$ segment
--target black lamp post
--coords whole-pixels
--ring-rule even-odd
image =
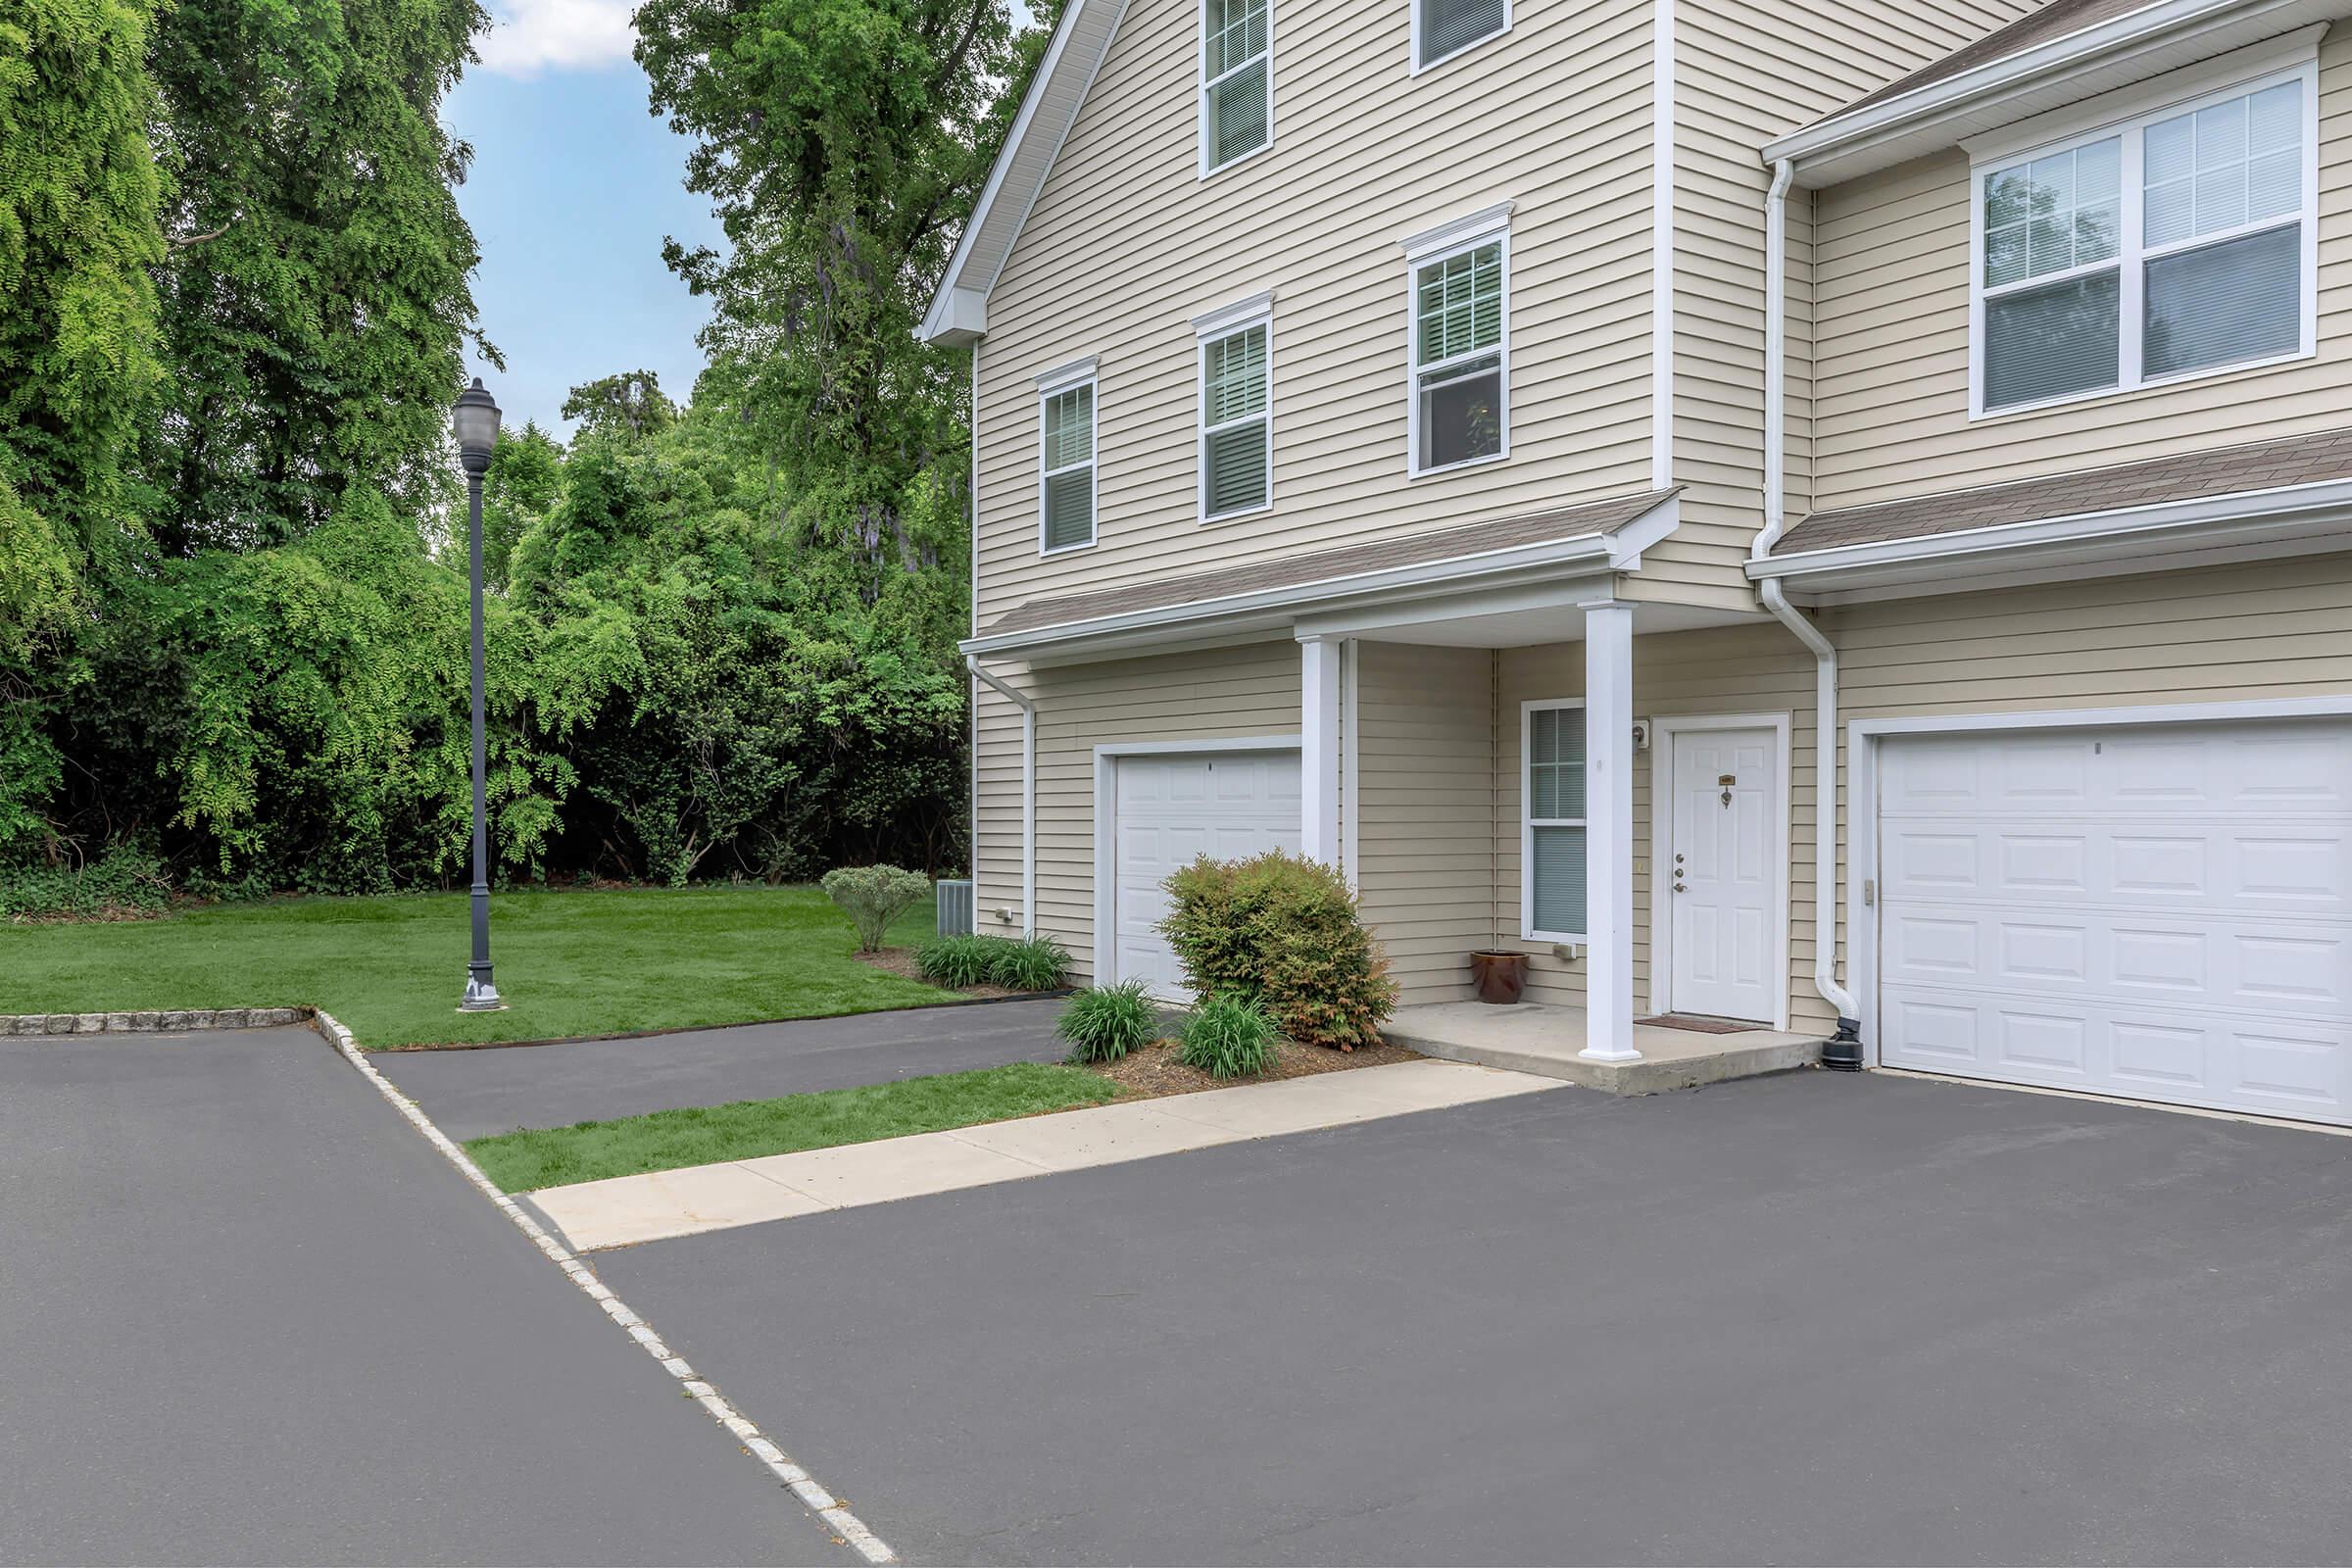
[[[496,1010],[506,1006],[493,982],[489,944],[489,887],[487,882],[486,828],[483,570],[481,518],[483,478],[494,451],[502,416],[498,407],[477,376],[458,400],[454,412],[455,434],[468,485],[471,633],[471,691],[472,877],[470,892],[471,947],[468,974],[460,1011]]]

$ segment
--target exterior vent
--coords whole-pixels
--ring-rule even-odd
[[[975,932],[975,887],[971,880],[941,880],[936,885],[936,915],[937,933],[941,936],[969,935]]]

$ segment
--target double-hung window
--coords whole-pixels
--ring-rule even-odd
[[[1586,870],[1585,707],[1579,699],[1527,703],[1522,710],[1522,931],[1528,939],[1582,942],[1587,932]]]
[[[1412,0],[1413,70],[1423,70],[1507,30],[1511,24],[1510,0]]]
[[[1202,0],[1202,28],[1200,90],[1200,172],[1202,177],[1269,145],[1272,131],[1271,0]]]
[[[1974,414],[2001,413],[2311,353],[2315,336],[2316,81],[2307,68],[2140,117],[2034,153],[1981,165],[1976,181]]]
[[[1270,322],[1262,308],[1244,312],[1222,312],[1196,323],[1200,331],[1200,515],[1205,521],[1261,511],[1271,504]]]
[[[1040,550],[1047,554],[1093,545],[1096,537],[1096,386],[1091,361],[1040,378],[1041,441],[1040,512]]]
[[[1440,254],[1414,257],[1411,263],[1411,472],[1417,474],[1505,456],[1508,450],[1507,232],[1496,232]]]

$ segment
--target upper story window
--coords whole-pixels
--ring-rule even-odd
[[[1495,221],[1486,233],[1411,256],[1411,472],[1417,474],[1506,456],[1508,448],[1508,236]]]
[[[1204,521],[1261,511],[1271,505],[1270,323],[1264,300],[1200,319],[1200,514]]]
[[[1978,169],[1972,361],[1975,415],[2004,413],[2315,352],[2316,82],[2309,67]]]
[[[1413,0],[1411,21],[1414,43],[1414,71],[1426,69],[1508,29],[1511,24],[1510,0]]]
[[[1202,0],[1202,36],[1200,92],[1200,175],[1204,176],[1269,145],[1272,126],[1270,59],[1272,0]]]
[[[1092,360],[1040,378],[1041,439],[1040,503],[1040,548],[1042,555],[1093,545],[1096,538],[1096,496],[1095,413],[1096,391]]]

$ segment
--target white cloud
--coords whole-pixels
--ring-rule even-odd
[[[567,70],[603,68],[629,61],[635,38],[630,19],[633,7],[629,0],[502,0],[496,7],[494,26],[478,45],[484,68],[501,75],[532,77],[545,69]]]

